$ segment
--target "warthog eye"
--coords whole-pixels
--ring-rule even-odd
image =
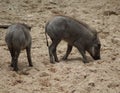
[[[95,47],[95,50],[100,50],[101,44],[97,44],[93,47]]]

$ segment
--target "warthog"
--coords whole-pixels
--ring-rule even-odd
[[[78,21],[75,19],[65,16],[58,16],[54,17],[51,21],[47,22],[45,29],[45,33],[47,42],[48,43],[47,37],[47,33],[48,35],[51,39],[52,40],[52,44],[49,46],[48,44],[49,49],[50,61],[52,63],[59,62],[58,59],[57,55],[56,54],[56,48],[59,43],[61,40],[65,40],[68,43],[67,48],[66,54],[64,55],[63,59],[66,60],[71,51],[73,46],[74,46],[78,49],[81,54],[83,58],[83,62],[86,63],[88,62],[87,58],[85,54],[86,51],[96,60],[100,59],[100,48],[101,46],[100,41],[97,34],[96,30],[95,30],[87,25],[86,23]]]
[[[20,54],[21,50],[26,49],[28,61],[29,62],[29,66],[33,66],[31,59],[31,42],[32,44],[31,40],[31,36],[29,32],[30,32],[31,28],[31,27],[28,26],[28,25],[20,23],[16,23],[18,24],[14,24],[8,27],[8,30],[6,34],[5,40],[7,44],[9,50],[12,58],[11,59],[11,66],[12,66],[14,71],[18,71],[18,66],[17,66],[19,54]]]

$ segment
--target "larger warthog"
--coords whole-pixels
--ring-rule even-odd
[[[86,23],[78,21],[72,18],[65,16],[57,16],[55,17],[46,24],[45,30],[46,40],[47,38],[47,34],[48,34],[52,41],[52,44],[50,46],[48,45],[49,49],[50,61],[51,63],[55,63],[55,61],[58,62],[58,58],[56,54],[56,48],[59,43],[61,40],[65,40],[68,43],[67,48],[66,54],[64,55],[63,59],[66,60],[71,51],[73,46],[74,46],[78,49],[81,54],[83,58],[83,62],[86,63],[88,62],[87,58],[85,54],[86,51],[96,60],[100,59],[100,45],[101,47],[100,41],[97,34],[96,30],[95,30],[87,25]],[[48,43],[48,39],[47,42]]]
[[[18,71],[18,66],[17,66],[19,54],[20,54],[21,50],[26,49],[28,61],[29,62],[29,66],[34,66],[32,65],[31,56],[31,42],[32,44],[31,40],[31,36],[29,32],[30,32],[31,28],[31,27],[28,26],[28,25],[20,23],[16,23],[18,24],[14,24],[8,27],[8,30],[6,34],[5,40],[7,44],[9,50],[12,58],[11,59],[11,65],[14,69],[12,70]]]

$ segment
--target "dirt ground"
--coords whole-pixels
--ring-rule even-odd
[[[22,51],[20,55],[18,65],[19,69],[18,73],[14,72],[10,66],[11,57],[7,47],[4,39],[5,37],[6,29],[0,29],[0,93],[120,93],[120,0],[0,0],[0,24],[9,24],[19,22],[25,23],[32,26],[32,31],[30,32],[32,36],[32,58],[34,67],[28,67],[28,62],[26,56],[26,52]],[[87,53],[88,60],[91,62],[84,64],[81,60],[81,56],[76,48],[73,49],[67,61],[62,61],[61,59],[65,53],[67,44],[63,40],[59,45],[57,49],[57,53],[60,61],[60,63],[52,64],[49,61],[48,49],[47,49],[45,37],[44,32],[45,23],[52,17],[57,14],[60,14],[72,17],[85,22],[96,29],[99,34],[102,46],[101,51],[101,60],[95,61]],[[50,40],[49,38],[49,42],[51,42]]]

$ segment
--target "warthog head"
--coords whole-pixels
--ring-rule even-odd
[[[100,56],[100,52],[101,44],[99,39],[97,35],[97,33],[95,33],[92,41],[90,45],[92,45],[87,49],[89,50],[87,50],[89,54],[93,57],[94,60],[97,60],[101,58]]]

